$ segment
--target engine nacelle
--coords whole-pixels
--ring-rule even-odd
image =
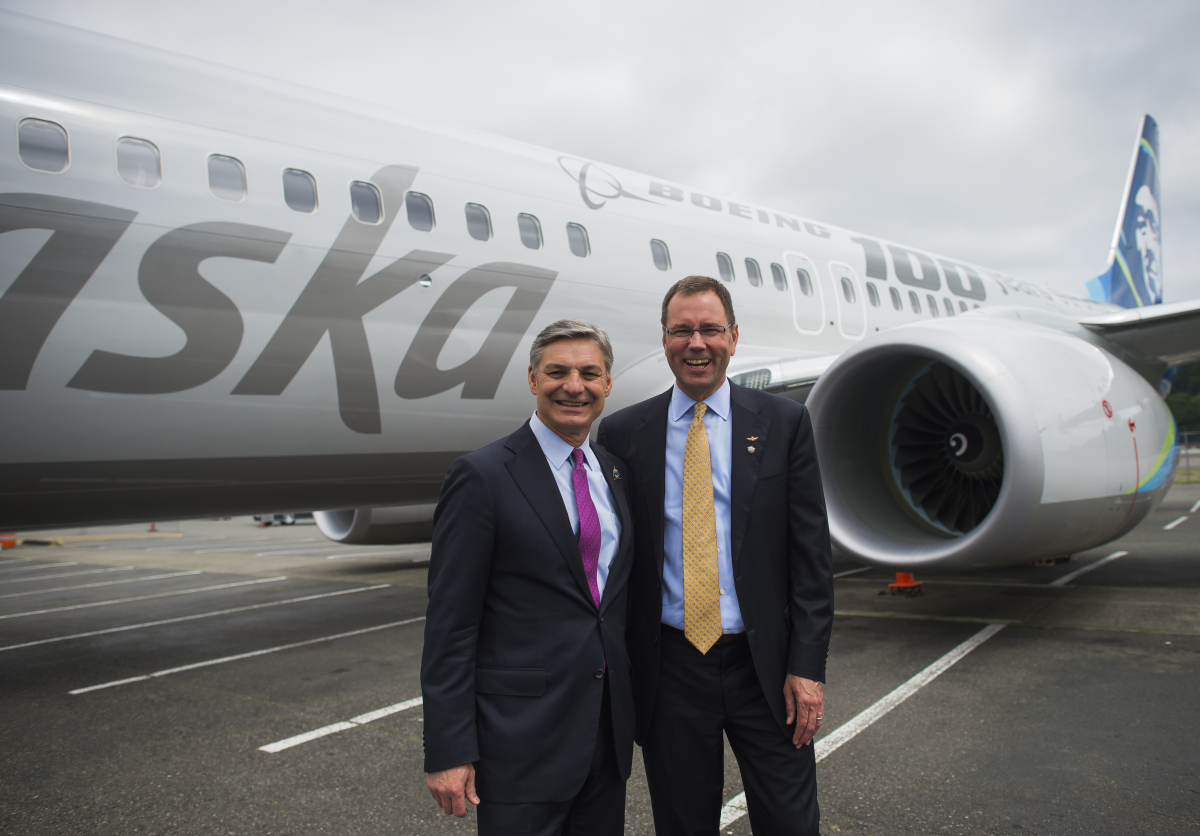
[[[314,518],[319,529],[326,537],[340,543],[362,545],[395,544],[430,541],[432,535],[435,504],[417,505],[389,506],[314,512]]]
[[[870,337],[840,357],[821,378],[809,397],[833,541],[843,550],[868,563],[903,570],[1015,564],[1082,551],[1121,536],[1138,524],[1161,500],[1172,482],[1178,454],[1175,423],[1165,403],[1145,379],[1105,350],[1061,330],[1022,322],[972,315],[902,326]]]

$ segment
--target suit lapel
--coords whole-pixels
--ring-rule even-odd
[[[632,550],[633,522],[624,491],[617,483],[616,468],[613,460],[603,449],[593,444],[592,449],[600,463],[602,472],[609,489],[612,502],[621,526],[620,538],[608,571],[608,580],[619,577],[619,573]],[[607,582],[601,600],[601,612],[611,598],[610,590],[611,586]],[[629,477],[623,473],[619,475],[623,481]]]
[[[542,449],[527,423],[521,430],[509,437],[507,445],[516,455],[506,463],[509,472],[530,505],[542,522],[561,553],[568,567],[588,601],[593,601],[583,568],[581,555],[558,487]]]
[[[743,388],[731,383],[732,442],[731,455],[731,531],[732,564],[736,574],[739,570],[739,561],[752,499],[767,440],[769,421],[761,412],[762,408]],[[748,452],[750,447],[754,447],[754,453]],[[756,436],[755,442],[748,440]]]
[[[646,523],[648,525],[656,559],[658,578],[662,580],[664,559],[665,456],[668,413],[672,390],[668,390],[651,404],[643,416],[644,423],[635,431],[635,448],[638,465],[636,476],[640,492],[645,498],[645,506],[648,511]]]

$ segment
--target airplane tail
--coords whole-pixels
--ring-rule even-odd
[[[1158,125],[1151,116],[1147,115],[1143,119],[1134,152],[1125,193],[1121,206],[1106,271],[1085,284],[1092,299],[1131,308],[1161,304],[1163,291]]]

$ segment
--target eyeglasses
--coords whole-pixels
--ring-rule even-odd
[[[693,333],[699,333],[704,340],[714,339],[722,335],[734,326],[734,322],[726,326],[714,326],[710,325],[699,328],[689,328],[680,326],[670,329],[664,328],[664,333],[672,340],[678,342],[690,341]]]

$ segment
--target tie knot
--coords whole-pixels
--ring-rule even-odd
[[[702,420],[708,408],[707,403],[699,402],[694,404],[694,416],[693,421],[697,421]]]
[[[572,460],[576,469],[583,468],[585,461],[585,455],[581,448],[576,448],[572,451],[571,456]]]

